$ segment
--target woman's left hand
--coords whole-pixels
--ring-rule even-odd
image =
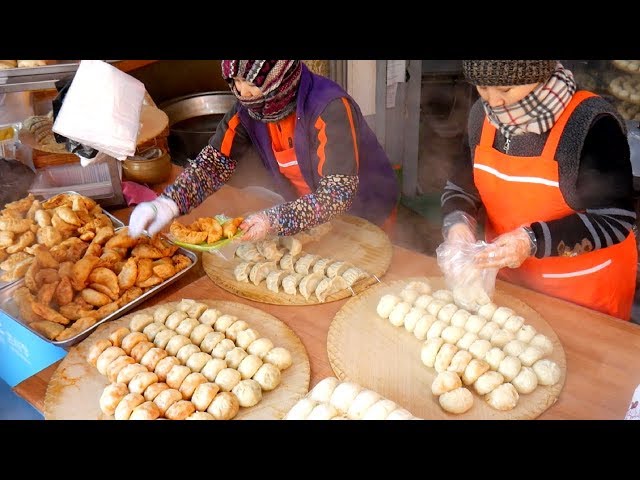
[[[239,239],[241,241],[250,241],[252,242],[261,240],[273,233],[273,229],[270,223],[269,217],[262,211],[253,214],[249,216],[240,224],[239,229],[243,231],[243,233]]]
[[[477,267],[482,269],[491,268],[504,268],[502,267],[517,268],[531,255],[531,241],[529,236],[523,228],[519,228],[503,234],[499,236],[481,252],[475,256],[475,263]]]

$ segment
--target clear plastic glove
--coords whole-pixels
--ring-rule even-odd
[[[626,420],[640,420],[640,384],[635,390],[629,405],[628,410],[624,418]]]
[[[519,267],[525,260],[535,252],[535,244],[532,245],[531,236],[521,227],[503,234],[499,236],[482,251],[475,256],[475,264],[477,268],[485,269],[488,268],[505,268],[503,267],[515,268]]]
[[[475,230],[476,228],[476,221],[469,215],[460,211],[454,211],[446,216],[443,220],[443,225],[442,230],[444,239],[450,243],[461,242],[472,243],[476,242]]]
[[[267,215],[264,211],[260,211],[249,216],[238,226],[244,232],[239,239],[241,241],[252,241],[250,242],[261,240],[274,233],[275,233],[275,229],[273,228]]]
[[[129,226],[129,235],[134,238],[139,237],[145,229],[151,236],[158,233],[176,217],[179,215],[179,209],[176,203],[172,200],[164,196],[160,196],[154,200],[149,202],[143,202],[136,206],[130,217]]]

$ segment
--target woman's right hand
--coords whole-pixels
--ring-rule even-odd
[[[159,232],[170,223],[173,219],[179,215],[179,210],[177,204],[172,200],[167,197],[160,196],[154,200],[149,202],[143,202],[136,206],[132,212],[130,217],[128,234],[133,238],[137,238],[146,230],[151,237]]]
[[[475,243],[476,239],[474,234],[470,227],[464,222],[460,222],[453,225],[448,229],[446,241],[453,243],[458,242]]]

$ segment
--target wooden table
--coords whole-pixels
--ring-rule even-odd
[[[541,415],[539,419],[623,419],[633,392],[640,381],[640,369],[636,367],[640,347],[640,326],[513,285],[498,281],[498,286],[506,293],[522,300],[539,312],[558,334],[566,353],[568,375],[558,402]],[[201,268],[195,267],[184,277],[140,306],[146,307],[183,298],[206,298],[236,301],[259,308],[279,318],[292,328],[300,338],[307,350],[311,366],[311,388],[324,377],[333,375],[326,352],[327,332],[334,315],[347,300],[314,306],[278,306],[253,302],[227,292],[218,287],[205,275]],[[436,276],[440,273],[435,259],[394,245],[392,264],[382,281],[387,281],[421,275]],[[16,386],[15,391],[42,413],[47,385],[58,364],[56,363]]]

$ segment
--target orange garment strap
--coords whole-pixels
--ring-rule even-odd
[[[236,128],[240,122],[239,114],[237,112],[230,120],[228,124],[228,128],[224,136],[221,146],[221,153],[228,157],[230,156],[234,138],[235,138],[236,134]]]
[[[486,115],[485,114],[479,145],[484,147],[493,148],[493,145],[495,138],[497,128],[491,124]]]
[[[554,158],[561,137],[564,131],[566,124],[577,106],[584,100],[598,95],[587,91],[577,91],[572,97],[567,106],[555,123],[549,134],[544,148],[542,153],[542,157],[547,158]]]

